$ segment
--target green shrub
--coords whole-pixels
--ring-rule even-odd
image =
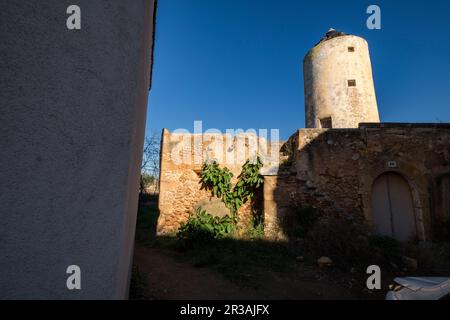
[[[255,162],[248,160],[246,162],[243,166],[236,185],[232,186],[231,181],[233,175],[228,168],[220,168],[218,163],[216,161],[210,162],[205,162],[202,168],[202,172],[200,180],[203,188],[211,191],[214,196],[221,198],[227,207],[231,210],[233,218],[237,218],[237,213],[240,207],[246,202],[251,200],[255,197],[257,189],[263,184],[263,178],[259,172],[263,165],[261,158],[257,157]]]
[[[218,163],[216,161],[210,162],[212,163],[206,162],[203,164],[201,176],[201,181],[203,188],[210,189],[212,193],[216,197],[221,198],[230,192],[232,187],[231,182],[233,175],[228,168],[220,168]]]
[[[182,223],[176,236],[181,240],[192,242],[207,242],[216,239],[220,239],[231,233],[235,230],[235,224],[233,219],[228,215],[221,217],[213,216],[207,213],[202,208],[198,208],[195,214],[189,217],[186,223]]]
[[[251,226],[246,230],[245,235],[247,238],[254,239],[260,239],[264,238],[265,234],[264,227],[264,221],[263,216],[260,211],[259,213],[257,210],[254,210],[252,217]]]
[[[256,190],[263,184],[263,179],[259,172],[263,164],[258,156],[254,164],[252,161],[246,161],[238,178],[236,185],[232,186],[231,182],[233,175],[228,168],[220,168],[216,161],[203,163],[200,181],[203,188],[211,191],[214,196],[221,198],[223,202],[231,212],[231,216],[217,217],[208,214],[205,210],[198,208],[195,214],[190,216],[187,222],[181,224],[177,236],[181,240],[192,242],[206,242],[215,239],[220,239],[233,232],[236,228],[238,220],[237,212],[242,205],[246,202],[254,199]],[[261,230],[256,231],[261,233]]]

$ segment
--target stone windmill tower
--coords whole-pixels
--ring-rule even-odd
[[[372,69],[368,45],[367,41],[360,37],[350,35],[330,29],[317,45],[308,52],[304,59],[304,79],[306,128],[357,128],[360,122],[379,122],[379,117],[372,73]]]

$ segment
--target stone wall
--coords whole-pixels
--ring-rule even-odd
[[[223,215],[224,208],[220,200],[212,197],[211,192],[201,188],[200,177],[202,165],[207,160],[216,160],[222,167],[226,166],[233,174],[233,184],[235,183],[244,163],[258,154],[264,157],[265,169],[270,169],[273,161],[264,155],[270,156],[270,147],[267,153],[265,139],[254,136],[242,135],[234,137],[224,134],[193,134],[171,133],[165,129],[162,135],[161,150],[159,208],[160,214],[157,227],[157,234],[174,234],[178,229],[181,222],[185,222],[196,207],[201,206],[212,214]],[[238,212],[243,228],[250,223],[252,214],[252,206],[248,202]],[[275,155],[277,160],[279,151],[274,145]]]
[[[301,129],[286,143],[293,146],[288,165],[274,177],[266,177],[264,188],[264,206],[266,225],[266,233],[273,238],[283,238],[283,220],[297,208],[310,205],[318,208],[322,215],[327,216],[331,215],[373,222],[371,199],[373,181],[381,174],[390,171],[397,172],[407,180],[411,190],[417,227],[417,237],[423,240],[430,239],[433,225],[446,218],[450,218],[450,206],[444,194],[450,178],[450,125],[442,124],[363,124],[357,129]]]
[[[311,206],[318,209],[322,218],[344,218],[350,221],[373,224],[372,191],[374,182],[382,173],[395,172],[403,177],[409,186],[413,203],[417,239],[428,240],[432,237],[433,226],[450,216],[450,204],[447,194],[450,184],[450,125],[442,124],[363,124],[357,129],[300,129],[282,146],[279,157],[282,161],[275,175],[266,173],[262,196],[266,233],[269,239],[280,240],[288,239],[293,214],[301,208]],[[224,157],[227,152],[238,149],[235,140],[230,146],[216,145],[209,135],[172,134],[165,130],[163,134],[162,147],[158,234],[174,233],[199,204],[206,205],[213,210],[223,210],[218,200],[211,199],[210,192],[200,189],[200,173],[203,162],[216,156]],[[225,158],[218,162],[227,166],[237,177],[247,156],[240,161],[226,164]],[[250,221],[252,207],[248,205],[240,210],[244,225]],[[180,155],[192,161],[176,163]],[[196,156],[195,139],[199,139],[203,142],[197,146]],[[246,145],[242,150],[248,151],[250,146]]]

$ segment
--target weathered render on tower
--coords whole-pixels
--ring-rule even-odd
[[[306,128],[357,128],[360,122],[379,122],[379,117],[372,73],[372,69],[368,44],[363,38],[346,34],[330,29],[322,40],[308,52],[304,59],[304,79]]]

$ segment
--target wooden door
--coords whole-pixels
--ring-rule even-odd
[[[389,172],[383,174],[376,179],[373,185],[372,198],[373,219],[377,231],[380,235],[389,236],[401,241],[408,241],[413,239],[416,234],[416,228],[412,196],[410,188],[407,181],[399,174],[393,172]]]

